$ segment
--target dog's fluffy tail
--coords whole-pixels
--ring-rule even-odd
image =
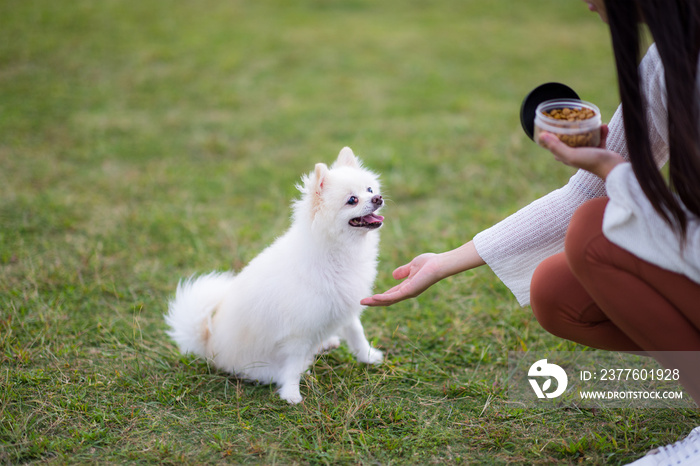
[[[166,322],[170,327],[168,334],[178,345],[181,353],[193,353],[202,357],[207,357],[207,342],[209,338],[209,322],[213,312],[221,302],[233,282],[234,274],[226,272],[213,272],[199,277],[194,276],[179,282],[174,299],[169,302],[169,310],[165,317]]]

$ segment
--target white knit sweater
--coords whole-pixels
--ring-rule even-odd
[[[580,169],[566,185],[539,199],[474,237],[474,244],[481,257],[512,292],[522,306],[529,304],[531,279],[536,266],[549,256],[563,251],[565,234],[571,217],[576,209],[587,200],[606,195],[611,198],[604,216],[603,232],[611,242],[660,267],[684,274],[700,284],[700,221],[697,217],[690,220],[688,240],[682,256],[678,238],[653,209],[642,192],[629,164],[621,164],[610,173],[606,183],[596,176]],[[640,74],[644,84],[652,149],[657,162],[661,167],[668,159],[666,98],[662,64],[656,48],[653,44],[640,64]],[[607,148],[629,159],[620,107],[609,123]]]

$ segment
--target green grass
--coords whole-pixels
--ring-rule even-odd
[[[346,144],[382,176],[387,203],[377,290],[392,286],[391,270],[419,253],[453,248],[531,200],[565,183],[572,173],[526,139],[519,126],[519,101],[535,85],[552,79],[568,83],[610,117],[618,102],[606,27],[579,2],[555,0],[534,2],[454,0],[440,2],[348,0],[149,2],[25,0],[0,2],[0,463],[65,462],[417,464],[434,463],[498,464],[625,464],[655,445],[670,443],[700,423],[697,413],[678,410],[522,410],[508,404],[504,394],[508,349],[578,349],[546,333],[486,267],[443,281],[419,298],[388,308],[367,309],[363,319],[368,337],[388,355],[380,367],[359,366],[344,348],[320,357],[302,383],[303,405],[287,406],[270,387],[242,383],[179,353],[165,334],[163,315],[178,279],[193,273],[241,267],[286,228],[295,182],[317,162],[330,162]]]

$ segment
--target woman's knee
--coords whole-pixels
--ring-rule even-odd
[[[590,263],[588,256],[589,252],[588,247],[592,239],[596,238],[602,234],[602,225],[605,208],[608,202],[608,197],[597,198],[587,202],[577,209],[570,222],[565,239],[565,251],[567,263],[574,274],[578,275],[586,271]]]
[[[563,315],[564,303],[566,292],[561,285],[562,266],[568,268],[564,257],[560,254],[544,260],[536,269],[532,277],[530,301],[533,313],[541,326],[548,332],[561,337],[562,330],[566,325],[566,320]]]

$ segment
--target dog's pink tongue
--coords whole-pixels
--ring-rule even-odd
[[[384,218],[383,216],[373,213],[366,216],[362,217],[362,220],[367,223],[379,223],[383,222]]]

